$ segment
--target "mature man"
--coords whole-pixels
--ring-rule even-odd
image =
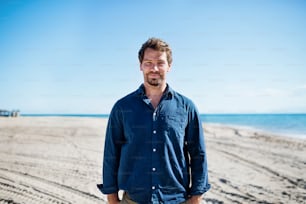
[[[103,184],[97,186],[106,195],[110,204],[127,203],[136,203],[143,204],[156,203],[177,204],[181,203],[200,204],[202,195],[211,188],[208,179],[206,155],[203,132],[198,112],[195,106],[191,100],[173,90],[166,82],[167,73],[171,70],[172,58],[172,51],[167,43],[157,38],[149,38],[142,46],[138,54],[140,65],[140,69],[143,73],[144,82],[137,90],[124,97],[115,103],[110,115],[106,133],[103,167]],[[119,201],[118,190],[124,190],[123,200]]]

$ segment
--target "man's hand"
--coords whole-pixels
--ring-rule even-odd
[[[119,201],[118,193],[113,193],[115,194],[109,194],[107,195],[107,199],[109,204],[120,204],[120,199]]]
[[[201,204],[202,199],[202,195],[193,195],[195,196],[191,196],[187,201],[187,204]]]

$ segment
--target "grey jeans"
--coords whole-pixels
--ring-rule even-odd
[[[122,201],[121,199],[120,204],[138,204],[132,200],[131,199],[127,193],[124,193],[123,196]],[[185,202],[184,202],[180,204],[187,204],[186,200]]]
[[[121,204],[138,204],[132,200],[131,199],[127,193],[125,193],[124,192],[123,197],[120,203]]]

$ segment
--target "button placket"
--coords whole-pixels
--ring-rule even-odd
[[[151,167],[152,185],[152,190],[154,190],[157,188],[158,184],[158,177],[156,173],[157,167],[158,169],[159,157],[157,153],[157,146],[156,146],[158,142],[158,116],[157,111],[158,113],[158,107],[154,110],[152,120],[153,120],[152,133],[152,139],[151,137],[152,143],[152,163]]]

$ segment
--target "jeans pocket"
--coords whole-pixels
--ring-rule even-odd
[[[120,200],[120,204],[138,204],[132,200],[129,195],[125,192],[123,195],[123,197],[121,201]]]

